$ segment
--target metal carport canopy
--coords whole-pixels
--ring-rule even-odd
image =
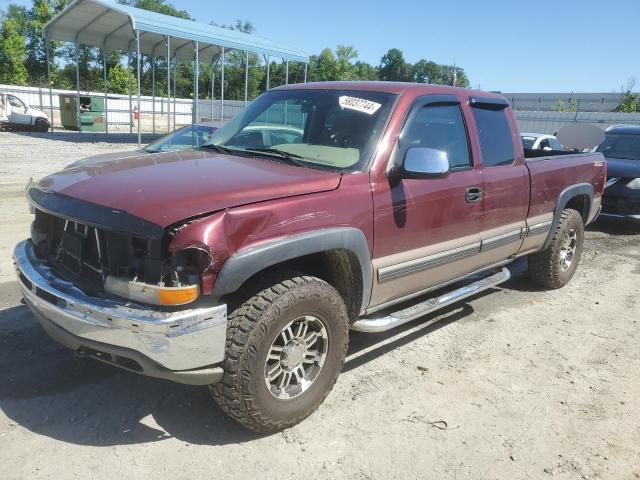
[[[258,36],[123,5],[106,0],[74,0],[62,11],[47,23],[44,29],[44,38],[110,49],[131,51],[135,49],[136,30],[140,36],[140,52],[144,54],[162,56],[166,54],[165,37],[171,37],[171,57],[178,58],[193,59],[193,49],[185,48],[197,41],[199,46],[199,57],[201,61],[210,61],[219,55],[221,47],[246,51],[304,63],[308,62],[308,57],[304,52],[284,46]]]

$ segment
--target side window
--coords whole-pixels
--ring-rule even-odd
[[[555,138],[552,138],[549,140],[551,148],[554,150],[562,150],[562,146],[559,141]]]
[[[444,106],[425,106],[418,111],[404,128],[400,143],[403,152],[412,147],[432,148],[446,152],[451,170],[471,167],[466,130],[459,105],[446,105]]]
[[[14,107],[24,109],[26,110],[26,105],[19,99],[18,98],[11,95],[8,95],[8,99],[10,104]]]
[[[514,148],[512,140],[511,132],[504,109],[497,110],[482,108],[473,108],[473,113],[479,137],[484,164],[487,166],[508,165],[512,164],[515,158]]]

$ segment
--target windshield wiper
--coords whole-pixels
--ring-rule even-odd
[[[220,153],[232,153],[233,149],[219,145],[214,144],[210,143],[212,144],[204,144],[197,148],[205,148],[209,149],[214,150]]]
[[[304,167],[308,166],[305,162],[301,162],[296,159],[302,159],[306,158],[300,155],[284,151],[279,149],[273,148],[266,148],[249,148],[244,150],[249,151],[253,151],[257,152],[274,154],[279,156],[285,159],[294,165]]]

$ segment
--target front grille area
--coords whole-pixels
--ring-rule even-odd
[[[109,275],[134,278],[155,283],[161,281],[163,261],[160,257],[161,242],[134,237],[111,232],[61,218],[36,209],[32,237],[38,257],[47,261],[57,274],[73,283],[88,293],[95,294],[104,294],[104,279]]]

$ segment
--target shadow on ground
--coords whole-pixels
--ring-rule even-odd
[[[632,236],[640,234],[640,223],[623,220],[612,220],[600,218],[597,221],[587,227],[587,231],[593,231],[616,236]]]
[[[212,400],[206,387],[192,387],[140,376],[88,359],[76,358],[71,351],[57,344],[47,336],[27,307],[20,302],[20,294],[16,282],[0,285],[2,303],[10,306],[0,311],[0,408],[11,421],[38,434],[79,445],[107,446],[161,441],[172,437],[191,444],[219,445],[257,440],[260,436],[247,431],[224,415]],[[469,317],[475,310],[467,303],[460,303],[390,331],[378,334],[352,334],[348,360],[343,371],[351,371],[393,350],[455,322]],[[491,289],[467,300],[491,294]],[[504,285],[511,289],[517,278]]]

